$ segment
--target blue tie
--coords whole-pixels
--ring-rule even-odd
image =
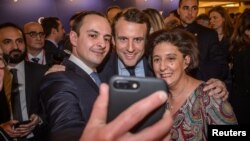
[[[127,67],[128,73],[129,71],[130,76],[136,76],[135,73],[135,68],[133,67]]]
[[[92,72],[90,75],[94,80],[97,86],[99,87],[101,83],[100,79],[97,73],[96,72]]]

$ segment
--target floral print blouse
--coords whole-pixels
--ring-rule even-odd
[[[186,101],[181,107],[174,115],[173,120],[174,118],[174,124],[171,130],[172,136],[172,140],[181,141],[206,141],[207,139],[207,125],[227,125],[237,124],[237,120],[232,108],[229,102],[220,100],[221,99],[216,99],[211,96],[209,96],[207,92],[203,92],[202,88],[203,89],[206,83],[202,83],[202,84],[198,86]]]

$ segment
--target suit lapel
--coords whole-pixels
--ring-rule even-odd
[[[87,81],[85,82],[88,82],[90,86],[91,86],[98,92],[99,92],[99,88],[89,75],[83,70],[78,66],[69,60],[67,59],[66,58],[63,62],[63,63],[66,67],[66,71],[68,70],[72,71],[81,77],[83,77],[81,78]]]
[[[143,64],[145,75],[145,77],[150,77],[154,76],[154,74],[152,70],[146,57],[144,55],[143,60]]]
[[[32,92],[30,88],[28,87],[33,87],[33,83],[32,85],[33,82],[27,80],[32,80],[29,78],[36,77],[34,76],[33,75],[33,74],[31,70],[32,70],[31,67],[32,66],[28,64],[30,63],[25,61],[24,64],[24,65],[25,81],[24,79],[25,83],[25,87],[26,97],[26,102],[27,110],[30,109],[31,101],[31,99],[32,95],[31,97]],[[29,114],[29,111],[28,112]]]

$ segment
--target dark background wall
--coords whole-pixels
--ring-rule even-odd
[[[69,19],[71,15],[78,11],[87,10],[93,10],[101,12],[105,14],[106,9],[110,6],[114,5],[118,5],[122,8],[130,7],[131,6],[136,7],[140,9],[150,8],[154,8],[158,10],[163,12],[163,16],[165,16],[172,10],[176,9],[179,0],[0,0],[0,23],[7,22],[13,22],[21,26],[25,23],[31,21],[36,21],[40,17],[55,16],[60,18],[64,25],[67,32],[70,30],[68,25]]]

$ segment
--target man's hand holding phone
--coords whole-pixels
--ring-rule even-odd
[[[138,132],[133,134],[130,131],[133,127],[152,111],[161,105],[166,102],[167,98],[166,93],[162,91],[155,92],[148,96],[140,100],[132,105],[124,111],[113,120],[109,123],[107,123],[108,104],[109,98],[109,88],[107,84],[101,84],[100,89],[100,94],[97,99],[94,105],[91,116],[89,120],[81,137],[80,141],[87,141],[106,140],[113,141],[117,140],[122,141],[126,141],[130,140],[137,141],[146,140],[150,141],[161,140],[169,140],[170,136],[169,132],[173,123],[173,121],[169,111],[166,111],[162,118],[153,125]]]
[[[18,122],[14,124],[14,129],[19,128],[21,126],[19,125],[24,125],[30,123],[31,121],[32,120],[28,120],[24,121]]]
[[[22,137],[26,136],[31,133],[36,126],[39,122],[39,116],[35,114],[32,114],[29,120],[19,122],[15,123],[13,127],[16,132],[19,133],[20,136],[18,137]]]

